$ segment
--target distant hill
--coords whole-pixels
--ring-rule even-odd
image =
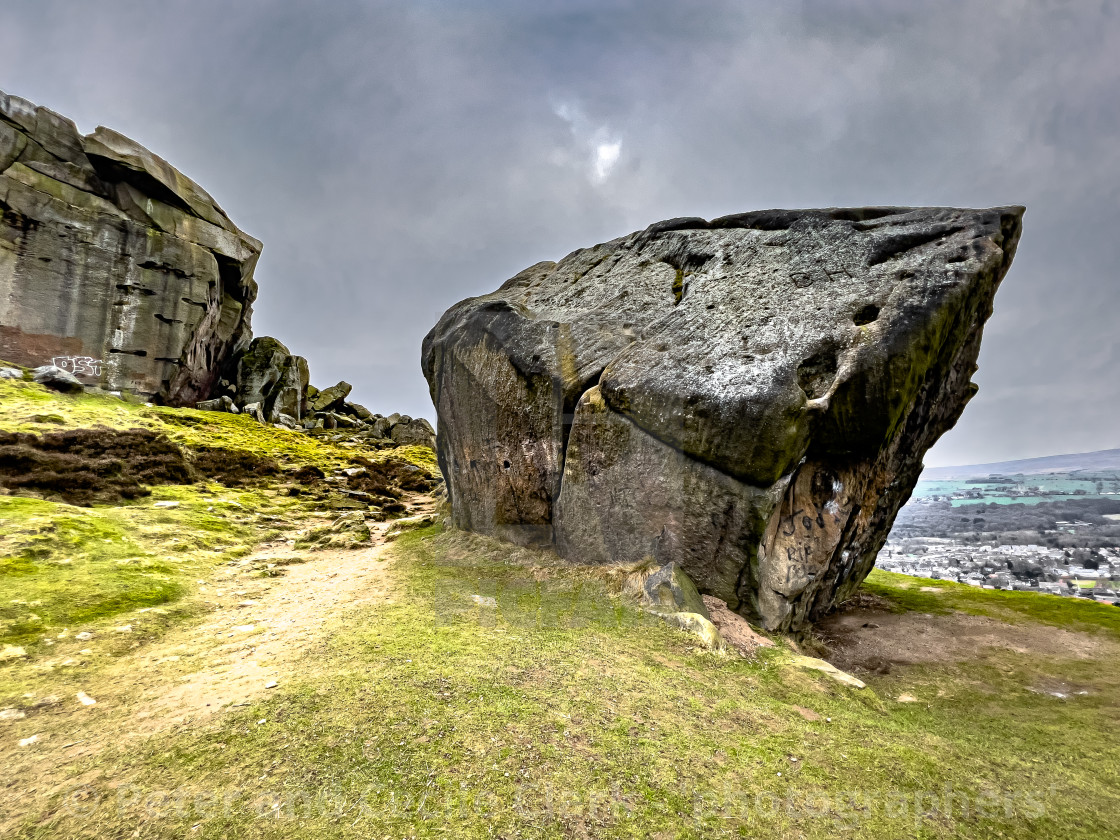
[[[1037,474],[1069,472],[1079,470],[1120,470],[1120,449],[1110,449],[1095,452],[1055,455],[1019,460],[969,465],[926,468],[921,475],[921,481],[953,480],[987,476],[993,474],[1013,475],[1018,474]]]

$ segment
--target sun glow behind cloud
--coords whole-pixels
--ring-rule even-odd
[[[616,142],[599,144],[596,148],[593,170],[594,179],[600,182],[607,178],[620,157],[621,149],[621,140]]]
[[[578,104],[567,101],[559,101],[553,105],[553,112],[567,124],[580,152],[578,159],[580,167],[584,168],[591,183],[602,184],[608,179],[621,157],[623,144],[621,140],[615,136],[607,125],[593,126]]]

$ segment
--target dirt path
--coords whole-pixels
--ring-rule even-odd
[[[8,785],[0,811],[0,837],[21,816],[39,809],[52,796],[94,781],[97,771],[75,781],[69,767],[106,749],[182,726],[204,725],[229,709],[249,704],[289,678],[296,663],[323,641],[323,624],[351,608],[393,601],[392,561],[387,559],[387,534],[394,521],[372,524],[369,547],[298,552],[285,543],[263,545],[238,568],[221,567],[199,586],[197,597],[212,609],[202,621],[168,631],[162,638],[89,674],[84,691],[97,702],[87,707],[67,700],[43,711],[40,739],[33,745],[19,746],[14,742],[0,744],[0,759],[12,779],[34,780],[34,784]],[[429,497],[410,498],[410,517],[431,513],[435,506]],[[277,577],[255,577],[251,568],[270,563],[283,572]],[[306,676],[306,662],[300,662],[300,676]]]
[[[159,731],[177,723],[200,722],[233,705],[246,704],[289,676],[291,664],[319,642],[322,623],[347,607],[391,600],[391,565],[382,559],[385,546],[380,541],[367,549],[317,551],[307,563],[288,566],[283,578],[271,580],[264,591],[238,590],[248,595],[210,614],[206,622],[150,648],[139,664],[157,671],[166,664],[190,662],[196,669],[178,676],[179,684],[170,686],[161,678],[143,687],[136,714],[138,734]],[[297,553],[288,551],[266,551],[256,559],[282,562]]]

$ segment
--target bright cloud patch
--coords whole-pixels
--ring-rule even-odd
[[[593,126],[579,105],[568,101],[553,103],[553,112],[567,123],[577,144],[583,148],[588,157],[583,159],[589,167],[588,174],[593,183],[603,183],[610,175],[620,158],[623,143],[616,139],[606,125]]]
[[[595,157],[593,168],[594,176],[597,181],[602,181],[607,178],[620,157],[621,149],[621,142],[599,144],[596,148]]]

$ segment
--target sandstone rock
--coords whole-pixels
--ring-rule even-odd
[[[438,457],[448,484],[453,524],[524,544],[554,544],[563,556],[588,563],[677,562],[702,592],[723,599],[735,611],[770,630],[799,630],[855,590],[866,574],[920,472],[922,455],[956,420],[975,390],[970,380],[994,294],[1009,266],[1020,234],[1022,207],[983,210],[880,208],[756,212],[713,220],[677,219],[524,271],[493,293],[464,301],[450,309],[425,339],[422,360],[438,415]]]
[[[23,371],[17,368],[7,367],[0,367],[0,379],[6,379],[19,380],[23,379]]]
[[[662,614],[661,618],[672,626],[697,636],[706,649],[713,650],[723,650],[725,645],[719,631],[709,619],[702,615],[690,612],[672,612]]]
[[[382,438],[388,438],[391,432],[391,424],[388,418],[384,417],[376,417],[372,423],[372,430],[375,436]]]
[[[323,414],[331,419],[335,425],[331,428],[355,428],[358,424],[354,418],[332,411],[330,412],[323,412]]]
[[[52,365],[45,365],[34,369],[32,373],[34,381],[56,391],[67,393],[81,393],[84,389],[82,382],[70,372]]]
[[[818,671],[828,676],[835,681],[856,689],[863,689],[867,687],[865,683],[852,675],[837,668],[824,660],[801,655],[794,655],[790,661],[791,665],[802,669]]]
[[[309,395],[308,402],[308,409],[315,413],[328,411],[341,407],[346,397],[352,389],[351,385],[343,380],[335,385],[317,392],[313,397]]]
[[[404,420],[402,417],[402,421],[391,427],[390,438],[399,445],[418,445],[425,446],[435,449],[436,444],[434,431],[429,423],[422,418]]]
[[[251,305],[258,291],[252,274],[262,245],[239,230],[205,191],[157,156],[127,138],[103,127],[83,138],[71,121],[22,99],[0,93],[0,205],[5,210],[0,226],[0,357],[30,367],[52,364],[76,376],[82,383],[113,391],[128,391],[174,404],[191,405],[212,396],[217,379],[249,341]]]
[[[710,620],[709,612],[694,584],[676,563],[671,562],[659,567],[651,567],[632,573],[625,581],[623,587],[624,594],[636,598],[642,606],[660,611],[696,613]]]
[[[269,422],[277,422],[281,413],[300,421],[306,413],[307,403],[306,395],[309,379],[309,367],[304,357],[292,356],[284,345],[274,338],[265,336],[252,339],[248,349],[238,362],[236,401],[240,404],[260,403]]]
[[[365,422],[369,422],[375,419],[375,415],[363,406],[355,403],[344,403],[343,408],[346,412],[354,416]]]
[[[197,403],[195,407],[200,410],[215,411],[237,414],[241,411],[236,405],[231,397],[227,396],[222,396],[220,398]]]

